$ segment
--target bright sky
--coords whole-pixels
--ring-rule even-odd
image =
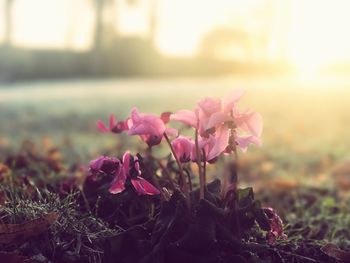
[[[350,36],[348,32],[350,23],[350,0],[199,0],[159,0],[158,13],[159,17],[156,42],[159,48],[163,53],[180,55],[193,54],[203,35],[214,27],[224,25],[242,28],[250,32],[257,33],[267,28],[270,33],[270,43],[266,52],[267,56],[274,57],[282,52],[287,59],[302,67],[314,67],[331,62],[350,59]],[[91,6],[92,0],[20,0],[16,0],[14,8],[14,41],[16,45],[41,47],[46,48],[63,48],[67,47],[88,48],[90,44],[93,27],[93,12]],[[118,0],[117,4],[110,12],[118,25],[120,32],[126,34],[146,34],[148,29],[148,0],[140,0],[139,8],[131,7]],[[0,27],[0,39],[3,34],[2,21]],[[0,0],[0,10],[3,10],[3,0]]]

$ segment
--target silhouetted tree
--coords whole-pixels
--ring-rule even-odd
[[[102,43],[103,31],[103,13],[105,2],[108,0],[92,0],[94,1],[95,15],[95,24],[93,40],[93,47],[95,51],[100,51]]]
[[[113,22],[109,21],[111,20],[111,16],[105,16],[109,13],[106,12],[108,8],[112,8],[116,3],[116,1],[114,0],[93,0],[95,17],[95,22],[93,40],[93,47],[94,51],[99,52],[103,47],[106,43],[106,32],[110,33],[115,33],[115,23],[116,19],[114,14],[113,18]],[[113,28],[113,32],[111,31],[112,27]]]

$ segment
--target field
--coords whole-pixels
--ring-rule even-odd
[[[136,139],[124,135],[100,134],[95,123],[99,118],[106,122],[110,113],[115,113],[118,119],[125,119],[132,107],[137,106],[141,112],[150,112],[175,111],[186,108],[191,109],[199,99],[207,96],[221,97],[238,88],[247,90],[239,108],[244,109],[248,106],[262,114],[264,122],[263,147],[252,147],[245,153],[239,152],[239,172],[240,187],[252,186],[263,204],[274,207],[286,223],[285,230],[293,244],[282,240],[273,250],[266,250],[270,261],[236,261],[241,262],[293,262],[335,262],[334,249],[324,253],[330,258],[327,258],[318,249],[330,241],[343,249],[349,249],[349,234],[348,194],[350,187],[350,78],[322,76],[313,79],[288,76],[266,77],[234,76],[236,77],[172,79],[136,79],[84,80],[6,84],[0,85],[0,164],[8,161],[9,156],[15,156],[29,150],[40,156],[53,154],[52,159],[67,167],[65,171],[77,171],[76,167],[87,168],[89,161],[102,154],[110,154],[120,157],[126,149],[145,151],[145,147]],[[89,217],[82,219],[75,214],[70,217],[79,222],[79,227],[88,232],[99,231],[109,237],[115,235],[115,230],[108,228],[116,223],[107,220],[96,212],[96,216],[106,221],[101,222]],[[21,191],[13,198],[13,188],[4,190],[11,193],[11,205],[0,212],[0,216],[7,221],[15,206],[22,207],[19,213],[37,215],[36,204],[22,206],[18,196],[24,195]],[[50,195],[41,201],[41,194],[38,202],[43,205],[39,213],[56,211],[61,209],[75,213],[68,195],[60,205],[49,198],[56,198]],[[218,162],[219,170],[208,165],[209,181],[217,177],[217,171],[222,171],[224,165],[234,159],[231,155]],[[88,247],[83,250],[91,262],[100,262],[98,249],[104,249],[97,241],[98,247]],[[153,152],[156,157],[165,158],[168,153],[164,144],[162,148]],[[254,250],[260,248],[244,247],[249,251],[255,251],[261,260],[266,259]],[[15,215],[11,222],[20,223],[24,222]],[[233,256],[242,259],[245,255],[239,253]],[[59,227],[54,227],[55,233],[61,233]],[[350,258],[346,253],[344,262]],[[255,242],[262,242],[255,236]],[[68,237],[76,234],[68,232]],[[67,260],[63,262],[81,262]]]
[[[345,78],[319,78],[315,80],[299,79],[290,77],[270,78],[236,77],[200,79],[133,79],[27,83],[4,85],[0,92],[0,117],[2,121],[0,128],[0,140],[2,152],[19,148],[24,139],[41,143],[48,140],[63,150],[69,150],[69,145],[74,145],[75,158],[66,161],[85,163],[98,153],[113,149],[120,141],[120,137],[113,135],[101,135],[96,128],[96,121],[100,119],[107,121],[109,114],[114,113],[121,119],[126,117],[132,107],[137,106],[141,111],[161,113],[162,110],[176,111],[180,109],[189,108],[201,98],[208,96],[220,97],[237,88],[246,89],[246,94],[242,102],[241,109],[248,105],[262,114],[264,121],[263,144],[261,148],[252,147],[248,154],[240,154],[243,162],[250,162],[252,169],[251,174],[257,173],[258,178],[267,175],[273,178],[280,176],[313,184],[324,183],[320,180],[314,180],[315,177],[332,179],[332,168],[344,164],[349,157],[350,139],[348,135],[350,128],[350,110],[349,106],[350,96],[350,81]],[[135,141],[129,140],[127,144]],[[122,136],[124,143],[126,138]]]

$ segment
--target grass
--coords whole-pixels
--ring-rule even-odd
[[[34,196],[30,195],[21,188],[16,187],[12,188],[3,184],[2,189],[9,197],[9,201],[0,207],[0,220],[4,223],[20,224],[46,215],[53,212],[58,213],[58,219],[53,224],[47,234],[41,234],[38,238],[34,237],[18,247],[19,253],[36,258],[47,258],[53,261],[57,259],[69,262],[76,260],[83,260],[87,262],[95,263],[102,262],[102,258],[104,247],[104,243],[107,238],[118,233],[118,229],[111,229],[100,219],[89,213],[82,210],[81,206],[78,202],[80,193],[76,192],[70,193],[66,197],[62,198],[56,193],[48,191],[47,189],[36,189]],[[17,245],[12,243],[8,245],[0,245],[2,251],[10,251]]]
[[[348,104],[350,93],[347,89],[349,79],[332,79],[322,78],[310,81],[287,78],[252,78],[244,77],[205,79],[155,79],[111,80],[18,84],[0,91],[0,118],[2,122],[0,129],[0,163],[19,150],[24,140],[33,141],[39,153],[46,154],[48,150],[55,148],[60,150],[64,166],[67,172],[71,165],[77,164],[86,166],[89,161],[102,153],[114,155],[118,155],[131,146],[144,147],[136,139],[125,136],[105,135],[98,134],[95,124],[97,119],[107,120],[109,113],[114,112],[119,118],[125,118],[132,107],[137,105],[140,111],[160,113],[167,110],[174,111],[185,108],[191,108],[195,101],[205,96],[221,96],[238,87],[246,89],[247,93],[242,102],[242,109],[247,105],[251,105],[264,116],[263,148],[251,148],[247,154],[240,154],[240,179],[243,185],[252,185],[257,189],[266,189],[271,196],[276,188],[289,185],[282,194],[286,201],[280,196],[275,198],[275,202],[266,202],[285,214],[285,219],[288,225],[286,230],[292,240],[299,242],[309,240],[320,245],[326,242],[332,242],[345,249],[349,249],[349,238],[350,220],[348,206],[339,204],[341,199],[330,192],[316,196],[316,201],[310,207],[303,196],[294,195],[295,188],[304,185],[309,193],[313,193],[313,188],[335,188],[344,192],[348,191],[342,182],[350,179],[347,173],[338,174],[343,180],[339,184],[334,172],[334,167],[350,165],[343,160],[349,159],[350,138],[348,134],[350,127],[350,113]],[[50,244],[61,244],[69,247],[67,256],[73,257],[79,252],[91,262],[99,262],[101,258],[102,240],[107,237],[116,233],[119,229],[111,229],[92,214],[87,212],[81,213],[76,197],[77,193],[72,193],[60,201],[55,193],[51,193],[41,189],[37,191],[37,199],[27,199],[24,190],[5,189],[10,193],[11,201],[0,209],[1,219],[6,222],[19,223],[53,211],[60,211],[60,217],[54,225],[48,238]],[[59,249],[52,245],[48,253],[52,258]],[[158,155],[165,155],[161,150]],[[216,172],[209,167],[210,172]],[[290,199],[294,200],[290,206]]]

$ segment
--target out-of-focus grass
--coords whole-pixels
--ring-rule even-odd
[[[285,178],[301,179],[312,184],[318,182],[322,184],[322,178],[331,176],[333,167],[350,156],[350,107],[348,103],[350,99],[350,78],[328,78],[324,77],[313,80],[302,80],[295,78],[252,78],[244,76],[238,77],[199,79],[152,79],[77,81],[49,83],[45,82],[4,86],[0,91],[0,145],[2,152],[18,148],[23,139],[29,139],[39,143],[45,137],[50,137],[54,144],[69,152],[67,159],[72,162],[84,162],[102,152],[111,149],[116,152],[126,149],[128,144],[138,143],[136,138],[130,139],[125,136],[105,135],[99,134],[95,126],[96,120],[101,119],[107,121],[109,113],[114,112],[118,118],[125,118],[132,107],[137,106],[141,111],[160,113],[164,111],[174,111],[185,108],[193,108],[197,100],[206,96],[218,97],[229,93],[236,88],[242,88],[248,91],[240,104],[241,109],[251,108],[262,113],[264,119],[263,148],[252,147],[247,154],[240,154],[243,165],[242,175],[248,180],[258,178]],[[118,143],[121,148],[116,149]]]

